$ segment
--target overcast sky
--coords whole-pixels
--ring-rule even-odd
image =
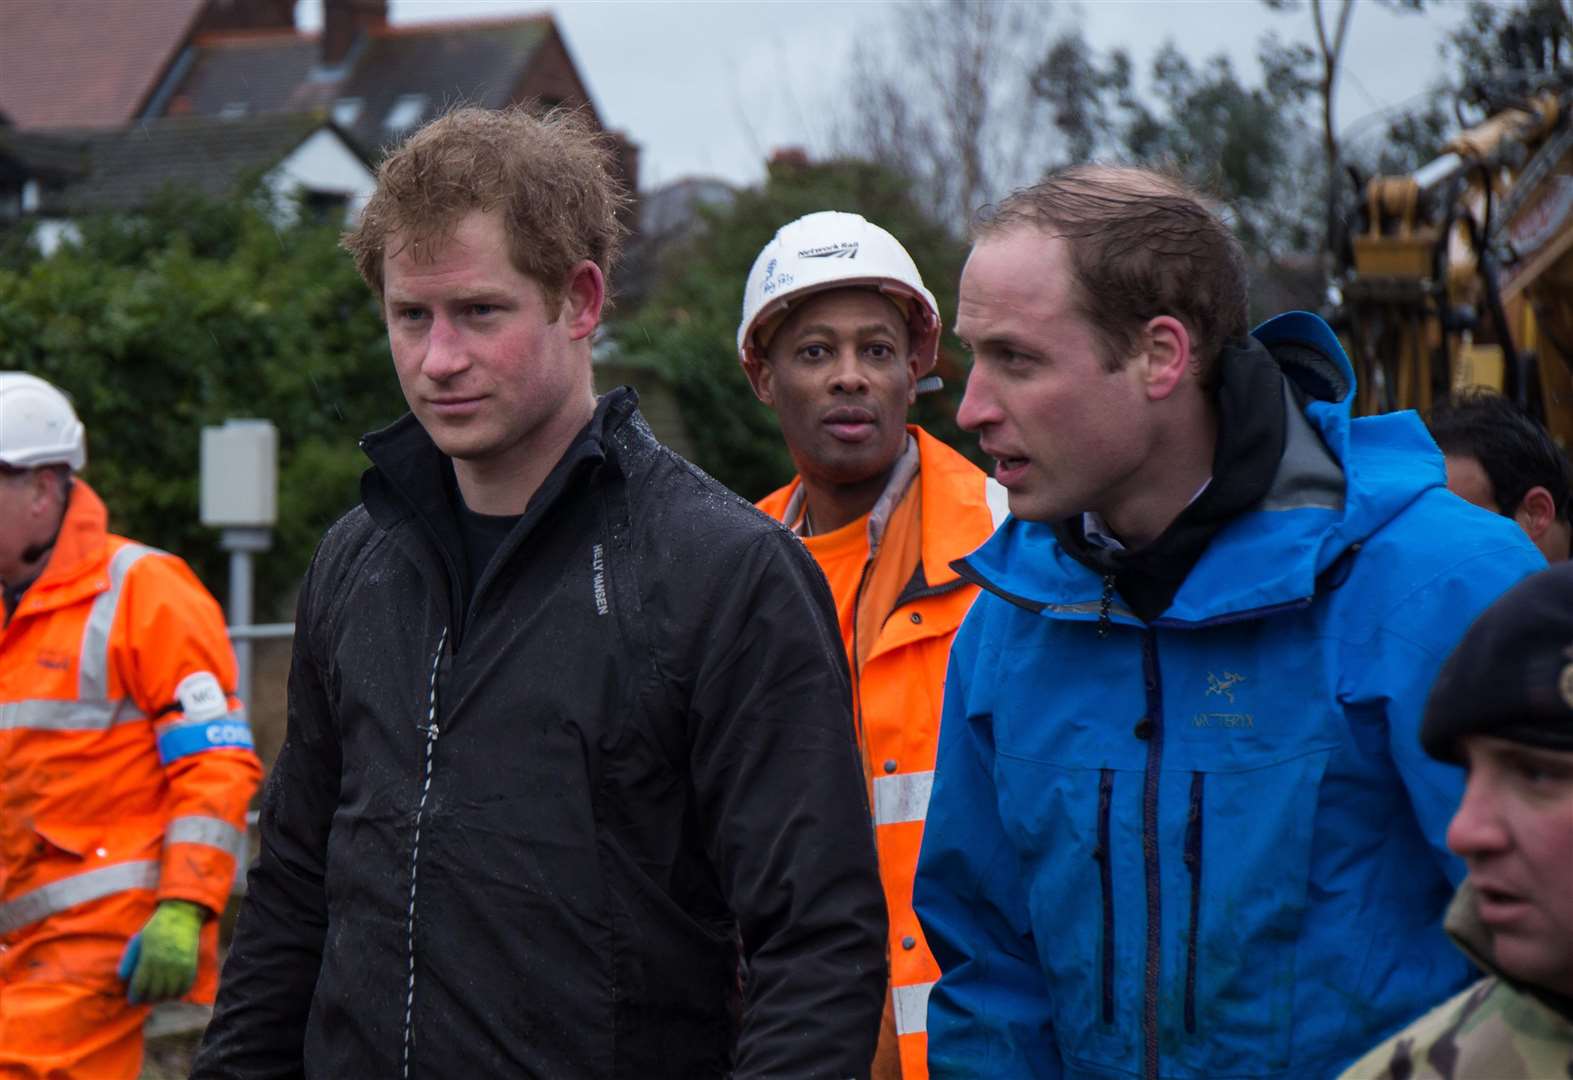
[[[550,6],[521,0],[390,0],[390,19],[396,23],[553,12],[604,121],[641,144],[641,186],[648,188],[685,176],[705,175],[745,184],[762,178],[764,157],[783,145],[827,146],[839,98],[846,95],[854,41],[886,41],[902,0],[825,3],[814,0],[716,0],[706,3],[669,0],[563,0]],[[1286,39],[1312,42],[1310,16],[1304,4],[1284,13],[1270,11],[1258,0],[1063,0],[1052,5],[1057,27],[1078,24],[1097,50],[1126,47],[1142,70],[1161,43],[1171,39],[1195,62],[1225,51],[1241,74],[1254,82],[1258,73],[1255,57],[1259,35],[1273,29]],[[1339,128],[1348,132],[1365,117],[1413,102],[1442,72],[1439,53],[1444,36],[1466,15],[1464,0],[1433,0],[1422,14],[1397,14],[1368,0],[1355,7],[1337,111]],[[320,25],[320,0],[299,0],[297,16],[303,27]]]

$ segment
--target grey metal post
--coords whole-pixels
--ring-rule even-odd
[[[230,584],[228,622],[232,631],[232,642],[236,657],[238,671],[236,693],[247,708],[251,707],[252,661],[252,636],[249,632],[253,617],[253,553],[267,550],[270,545],[271,530],[260,528],[224,528],[221,533],[221,546],[230,553]]]

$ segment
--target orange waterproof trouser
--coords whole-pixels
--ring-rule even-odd
[[[139,927],[152,907],[148,892],[138,891],[83,905],[47,919],[8,939],[0,956],[0,1080],[138,1080],[143,1056],[143,1027],[150,1007],[130,1005],[115,971],[128,937],[124,925]]]

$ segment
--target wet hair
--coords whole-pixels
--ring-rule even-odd
[[[586,258],[598,266],[609,283],[627,229],[618,217],[630,199],[614,175],[612,141],[581,113],[559,108],[543,115],[515,106],[500,110],[460,108],[427,123],[387,157],[378,169],[376,189],[356,226],[342,238],[372,292],[382,298],[384,259],[391,238],[435,252],[471,211],[501,212],[513,267],[541,284],[551,312],[557,311],[572,268]]]
[[[1426,421],[1432,436],[1445,455],[1470,457],[1479,462],[1490,482],[1494,501],[1506,517],[1515,514],[1530,488],[1544,486],[1554,502],[1557,520],[1568,521],[1573,488],[1570,484],[1568,462],[1545,428],[1506,397],[1485,388],[1475,387],[1460,391],[1433,407]]]
[[[1234,234],[1210,207],[1210,201],[1176,177],[1150,168],[1084,164],[1052,170],[1043,180],[979,211],[972,234],[977,241],[1027,226],[1067,242],[1073,276],[1073,300],[1098,335],[1107,370],[1119,370],[1137,350],[1144,325],[1153,318],[1166,314],[1182,321],[1191,337],[1192,358],[1204,388],[1215,384],[1219,356],[1226,341],[1248,333],[1248,283],[1244,251]]]

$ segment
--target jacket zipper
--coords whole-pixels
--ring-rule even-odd
[[[1113,770],[1105,768],[1100,771],[1096,859],[1098,863],[1102,898],[1103,929],[1101,955],[1101,978],[1102,1020],[1105,1025],[1112,1025],[1114,1018],[1113,978],[1114,974],[1114,903],[1112,887],[1112,854],[1110,848],[1110,812],[1112,796]]]
[[[1202,873],[1202,846],[1204,774],[1198,770],[1192,774],[1184,860],[1190,875],[1190,903],[1185,976],[1185,1029],[1188,1034],[1196,1034],[1196,979]]]
[[[425,732],[423,775],[416,815],[410,866],[410,886],[407,922],[408,977],[404,1026],[401,1076],[407,1080],[410,1073],[410,1056],[413,1040],[413,1006],[415,995],[415,921],[420,839],[425,807],[432,777],[434,750],[439,735],[437,690],[439,673],[444,665],[447,630],[445,626],[440,634],[431,670],[429,689],[427,724],[419,729]]]
[[[865,561],[854,597],[852,612],[852,645],[849,667],[852,677],[851,696],[856,730],[861,757],[865,763],[866,774],[872,778],[874,766],[864,727],[861,700],[861,666],[858,627],[863,592],[873,563],[872,557]]]
[[[929,587],[901,595],[884,618],[882,627],[903,609],[919,601],[941,596],[969,586],[969,581],[959,578],[942,585]]]
[[[1147,750],[1142,803],[1142,839],[1146,902],[1146,923],[1143,1006],[1143,1080],[1157,1080],[1159,1073],[1159,1005],[1162,913],[1158,833],[1158,801],[1161,770],[1163,725],[1160,675],[1155,631],[1144,631],[1142,648],[1147,707]]]

